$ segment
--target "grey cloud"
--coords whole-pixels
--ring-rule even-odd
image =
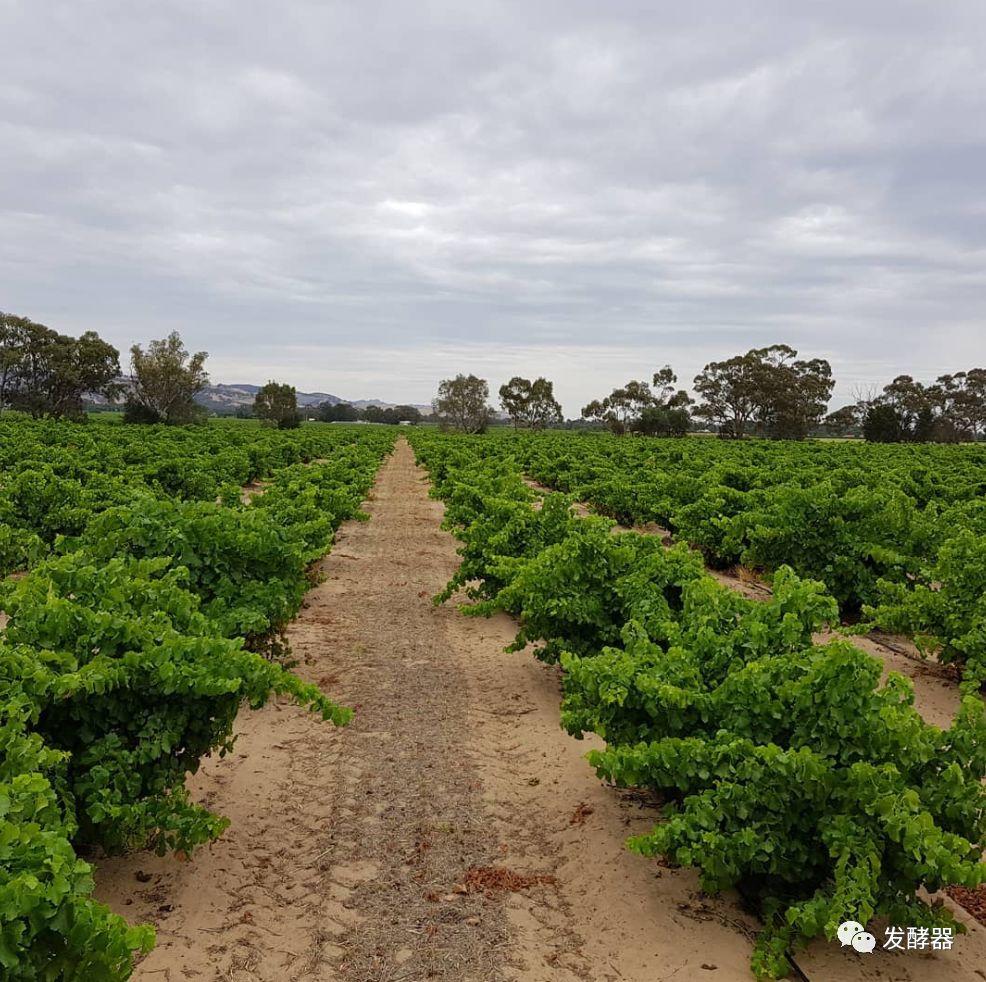
[[[841,381],[838,397],[904,370],[922,376],[985,362],[986,217],[986,9],[980,2],[709,0],[674,6],[640,2],[446,3],[187,2],[147,4],[12,1],[0,6],[5,53],[0,79],[0,305],[69,331],[95,327],[121,347],[177,327],[194,347],[208,348],[215,378],[250,382],[276,373],[304,387],[426,401],[441,375],[472,367],[489,375],[543,372],[554,377],[571,414],[590,397],[670,360],[686,380],[710,359],[778,339],[831,359]]]

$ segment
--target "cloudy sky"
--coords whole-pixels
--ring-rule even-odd
[[[589,399],[669,362],[686,381],[708,361],[779,340],[831,361],[840,382],[835,402],[901,372],[928,377],[986,362],[986,4],[981,0],[698,0],[519,0],[515,2],[164,0],[0,0],[0,307],[70,333],[94,328],[122,349],[178,328],[191,347],[207,349],[215,381],[261,383],[271,377],[353,398],[429,401],[439,378],[460,371],[481,373],[495,388],[512,374],[548,375],[571,416]]]

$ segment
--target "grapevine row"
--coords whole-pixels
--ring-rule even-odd
[[[229,751],[235,718],[242,704],[260,707],[273,693],[283,694],[337,725],[347,722],[350,713],[262,652],[297,610],[308,585],[310,565],[328,549],[338,524],[360,514],[359,507],[393,438],[383,432],[326,431],[310,436],[245,430],[217,452],[213,428],[148,430],[143,448],[119,427],[46,424],[6,424],[0,456],[5,467],[0,490],[0,532],[7,542],[32,542],[20,559],[31,563],[27,574],[0,585],[0,606],[10,618],[0,642],[0,965],[4,979],[115,982],[130,977],[135,953],[148,950],[154,937],[149,927],[131,927],[92,898],[92,876],[83,854],[94,847],[110,852],[149,847],[186,853],[221,834],[228,821],[190,800],[184,782],[205,755]],[[265,476],[272,479],[264,494],[245,505],[237,482]],[[48,503],[32,512],[32,488]]]
[[[464,589],[477,616],[505,610],[520,622],[515,647],[538,644],[537,655],[564,668],[563,726],[576,737],[591,731],[606,739],[606,750],[588,755],[600,777],[622,785],[652,788],[667,802],[662,820],[651,833],[631,840],[632,849],[698,868],[707,891],[737,887],[760,911],[765,927],[754,949],[752,968],[758,978],[781,978],[789,969],[788,953],[815,936],[833,937],[840,922],[886,916],[894,923],[958,928],[947,907],[920,898],[951,884],[977,887],[986,877],[981,857],[986,838],[986,719],[981,699],[968,694],[953,725],[944,731],[925,723],[914,709],[910,682],[896,674],[881,684],[882,663],[843,640],[815,646],[811,635],[839,612],[823,584],[778,567],[771,599],[750,602],[706,574],[701,555],[680,544],[666,550],[657,537],[613,532],[611,520],[575,517],[568,495],[547,495],[539,503],[523,480],[517,441],[420,434],[412,436],[417,456],[430,472],[436,494],[446,502],[446,522],[462,541],[460,568],[439,601]]]
[[[589,503],[598,511],[628,525],[657,523],[700,550],[711,565],[720,569],[738,564],[770,574],[785,564],[800,574],[822,581],[839,603],[841,615],[881,629],[914,637],[922,649],[961,667],[966,691],[976,691],[986,680],[986,454],[982,446],[922,446],[831,443],[754,442],[741,444],[714,440],[620,440],[596,434],[575,438],[554,434],[533,436],[503,436],[523,468],[537,481]]]

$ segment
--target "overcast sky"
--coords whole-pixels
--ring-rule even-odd
[[[190,0],[0,0],[0,306],[70,334],[93,328],[122,349],[178,328],[191,348],[206,348],[214,381],[263,383],[270,377],[346,397],[428,402],[441,376],[472,370],[497,386],[512,374],[552,377],[569,416],[590,399],[670,362],[686,383],[708,361],[780,340],[832,362],[839,385],[832,408],[860,387],[906,372],[922,378],[986,363],[986,2],[982,0],[690,0],[551,0],[434,2]]]

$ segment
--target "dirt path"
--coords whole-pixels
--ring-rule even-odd
[[[569,739],[558,726],[558,675],[525,653],[503,654],[516,626],[505,616],[481,621],[429,603],[457,566],[454,539],[439,528],[443,506],[427,498],[427,482],[403,439],[382,469],[367,508],[371,521],[344,525],[324,566],[326,581],[312,592],[290,635],[302,672],[357,709],[355,722],[337,731],[285,703],[241,716],[237,748],[227,760],[208,760],[192,783],[195,795],[233,820],[221,840],[186,863],[142,854],[99,864],[97,893],[121,913],[156,924],[160,943],[135,973],[136,980],[395,982],[509,980],[520,982],[656,982],[667,979],[747,980],[752,922],[731,898],[702,897],[693,870],[671,870],[627,853],[623,839],[655,821],[653,802],[602,786],[582,757],[594,743]],[[981,931],[959,939],[950,953],[848,956],[826,942],[813,946],[811,979],[975,980],[986,949]]]

